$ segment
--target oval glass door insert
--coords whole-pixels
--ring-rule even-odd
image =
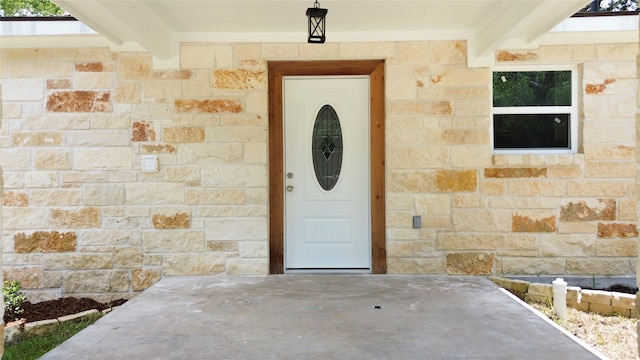
[[[329,191],[334,188],[338,180],[341,170],[343,155],[343,140],[341,130],[340,121],[334,108],[329,105],[324,105],[317,114],[313,129],[312,140],[312,156],[315,173],[318,182],[325,191]]]

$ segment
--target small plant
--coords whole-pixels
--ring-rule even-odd
[[[5,280],[3,288],[4,302],[5,316],[11,319],[18,319],[20,314],[22,314],[24,310],[21,306],[26,299],[25,295],[21,292],[21,284],[17,281],[13,281],[10,283]]]

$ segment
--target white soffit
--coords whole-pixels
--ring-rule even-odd
[[[468,40],[469,65],[480,66],[492,65],[494,51],[509,44],[532,46],[547,36],[551,29],[558,33],[574,32],[571,24],[565,29],[558,29],[558,25],[590,1],[588,0],[329,0],[321,0],[320,6],[327,9],[327,42],[367,41],[440,40]],[[156,59],[176,63],[180,42],[306,42],[306,9],[313,6],[313,0],[52,0],[57,4],[108,40],[115,47],[139,47],[153,53]],[[3,35],[1,46],[11,45]]]

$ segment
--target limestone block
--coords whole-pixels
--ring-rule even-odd
[[[233,252],[237,252],[239,251],[239,242],[237,241],[208,241],[207,243],[207,247],[210,251]],[[240,243],[244,243],[245,242],[240,242]]]
[[[177,159],[178,163],[183,164],[229,164],[240,163],[243,158],[243,145],[239,143],[187,143],[181,144]],[[202,177],[206,178],[203,173]]]
[[[245,203],[245,193],[243,190],[233,189],[187,189],[187,203],[190,204],[213,205],[232,205],[234,204],[239,205]]]
[[[155,183],[129,183],[125,185],[126,204],[133,205],[147,205],[158,204],[162,205],[175,204],[183,204],[185,199],[184,190],[184,184],[180,183],[165,183],[157,182]]]
[[[602,276],[609,275],[625,275],[630,274],[631,270],[629,259],[603,258],[605,259],[567,259],[566,264],[566,273],[576,275],[588,275],[597,274]]]
[[[197,100],[184,100],[180,99],[175,101],[175,105],[177,113],[239,113],[244,111],[241,103],[238,99],[219,99]]]
[[[74,76],[74,88],[79,89],[112,89],[114,82],[114,75],[111,73],[76,73]]]
[[[548,212],[544,212],[532,210],[521,210],[513,214],[512,219],[512,231],[517,232],[556,232],[556,218],[555,214],[549,214]]]
[[[446,261],[447,273],[452,274],[482,275],[493,274],[495,255],[491,253],[449,253],[446,257]]]
[[[6,207],[2,209],[2,226],[3,230],[14,229],[12,230],[27,229],[44,229],[48,228],[48,209],[37,207]]]
[[[571,201],[561,207],[560,216],[561,221],[583,221],[606,220],[615,220],[616,212],[616,201],[613,199],[588,199],[590,200],[576,201]]]
[[[451,217],[454,230],[458,232],[465,231],[488,232],[509,232],[511,229],[511,210],[495,209],[453,209]]]
[[[177,142],[181,143],[196,142],[203,142],[205,138],[205,132],[204,128],[200,127],[175,127],[171,128],[163,128],[163,140],[166,142]]]
[[[491,150],[486,146],[461,145],[459,146],[450,146],[449,150],[450,152],[450,162],[451,166],[460,168],[469,167],[487,166],[491,165]]]
[[[36,170],[70,170],[72,167],[71,154],[70,150],[46,149],[48,150],[40,149],[33,150],[34,164]]]
[[[66,145],[73,146],[128,146],[130,143],[128,138],[129,130],[125,129],[107,129],[103,130],[94,130],[83,132],[74,132],[65,134]]]
[[[225,258],[223,254],[215,252],[211,252],[207,253],[189,253],[167,254],[163,256],[163,276],[205,275],[213,275],[225,272]]]
[[[108,269],[113,268],[113,255],[109,253],[67,253],[63,254],[49,254],[44,257],[44,270],[91,270]]]
[[[141,88],[139,82],[135,81],[120,81],[116,83],[112,98],[115,102],[122,103],[139,103],[141,98]]]
[[[600,44],[596,45],[596,49],[597,57],[599,61],[625,61],[634,60],[638,53],[638,47],[633,44],[624,44]]]
[[[2,87],[2,102],[21,101],[39,101],[44,99],[44,90],[45,82],[41,79],[11,79],[3,78]]]
[[[634,132],[635,125],[634,114],[635,105],[622,104],[618,103],[609,104],[608,99],[604,99],[601,101],[596,101],[585,95],[585,102],[590,106],[585,110],[585,114],[588,118],[595,117],[607,119],[606,121],[598,120],[585,120],[583,130],[584,143],[633,143],[634,139]],[[625,98],[618,101],[629,101],[634,102],[634,98]],[[606,110],[612,108],[612,114]]]
[[[191,215],[187,212],[178,212],[171,215],[166,215],[158,213],[153,214],[152,219],[153,227],[157,229],[180,229],[189,228],[191,223]]]
[[[29,198],[27,194],[23,192],[6,191],[2,193],[2,206],[27,206],[29,202]]]
[[[30,235],[26,235],[25,233],[16,233],[14,236],[14,249],[16,253],[51,252],[68,252],[76,250],[77,242],[77,237],[75,233],[70,232],[64,233],[60,233],[56,231],[49,232],[37,231]]]
[[[223,127],[207,128],[207,135],[206,137],[207,141],[216,142],[266,142],[268,135],[267,127],[259,126],[244,127],[242,126],[221,126]]]
[[[580,181],[572,181],[567,183],[567,195],[574,197],[596,196],[599,197],[624,196],[629,195],[628,188],[633,183],[626,181],[592,181],[582,180]]]
[[[550,284],[536,283],[530,283],[528,289],[528,293],[534,295],[540,295],[550,298],[548,299],[552,299],[553,295],[552,285]]]
[[[414,147],[404,146],[389,146],[387,150],[386,162],[389,167],[398,169],[403,168],[407,169],[416,168],[443,168],[448,165],[449,155],[449,151],[446,147],[442,146]]]
[[[117,268],[138,268],[142,266],[143,257],[141,248],[137,246],[133,247],[124,247],[116,248],[113,255],[114,261],[114,266]]]
[[[430,48],[430,62],[438,64],[466,64],[467,46],[466,41],[460,40],[456,41],[442,40],[440,41],[433,41],[429,42]]]
[[[593,161],[585,163],[585,177],[608,178],[633,178],[635,175],[635,163],[631,162],[594,162]]]
[[[607,223],[598,223],[598,238],[621,238],[638,237],[638,229],[637,224]]]
[[[37,172],[29,172],[25,174],[24,183],[24,187],[35,188],[49,188],[58,186],[58,177],[56,172],[46,171],[39,171]]]
[[[638,253],[638,242],[636,237],[631,239],[597,239],[595,245],[596,256],[607,257],[605,256],[616,257],[636,257]]]
[[[131,272],[131,290],[136,291],[142,291],[148,288],[157,282],[161,279],[161,273],[159,269],[132,269]]]
[[[538,250],[538,236],[534,234],[527,234],[511,233],[509,234],[505,234],[499,235],[499,249],[510,250]]]
[[[206,240],[260,240],[268,238],[268,226],[266,218],[223,219],[206,219],[205,224]]]
[[[500,240],[500,235],[469,234],[445,233],[441,233],[437,235],[437,250],[494,250],[498,248]]]
[[[182,43],[180,50],[180,54],[181,68],[210,68],[215,66],[215,53],[214,46],[210,45],[188,44]]]
[[[584,144],[584,154],[586,160],[629,160],[634,159],[634,152],[635,148],[632,146],[623,145],[603,144]]]
[[[153,73],[152,64],[152,55],[143,55],[119,53],[116,58],[117,66],[117,73],[119,78],[125,80],[142,80],[151,78]]]
[[[132,115],[131,113],[133,119],[149,121],[167,120],[171,120],[174,113],[174,104],[170,103],[162,103],[156,102],[154,103],[141,103],[132,105]]]
[[[572,51],[572,47],[567,45],[556,45],[554,46],[540,46],[538,53],[540,61],[545,62],[567,62],[572,60],[573,56]]]
[[[385,88],[385,95],[386,99],[417,99],[417,92],[416,81],[413,76],[396,76],[387,80],[387,84]]]
[[[537,61],[538,57],[538,50],[501,50],[496,52],[496,56],[495,57],[497,62],[533,62]]]
[[[63,286],[63,279],[62,272],[58,271],[46,271],[48,272],[44,272],[43,281],[43,287],[46,288],[59,288]]]
[[[42,266],[32,266],[10,267],[5,266],[3,270],[3,279],[8,282],[17,281],[19,282],[22,289],[39,289],[43,287],[44,283],[43,279],[44,273]]]
[[[208,81],[203,81],[197,80],[199,81],[190,81],[182,82],[182,93],[184,97],[205,97],[209,95],[210,89],[210,85]]]
[[[78,148],[73,151],[74,165],[74,170],[85,171],[110,170],[127,170],[132,168],[132,150],[128,147],[103,147],[101,148]]]
[[[269,254],[269,243],[266,241],[242,241],[238,242],[239,257],[248,258],[267,258]]]
[[[212,88],[216,89],[235,90],[245,90],[266,89],[267,79],[265,70],[261,69],[214,69],[212,75]]]
[[[148,230],[143,232],[142,239],[142,243],[146,253],[188,252],[204,251],[204,235],[202,231],[198,230],[185,230],[157,231]]]
[[[553,167],[549,169],[548,173],[549,177],[554,178],[563,178],[561,179],[570,178],[579,178],[583,177],[583,170],[581,166],[569,166]]]
[[[222,165],[220,166],[202,168],[202,186],[205,187],[222,188],[226,187],[237,188],[258,188],[267,186],[267,170],[265,165],[248,165],[244,166]]]
[[[484,178],[529,178],[546,177],[548,170],[547,168],[484,168]]]
[[[451,210],[451,196],[447,194],[427,194],[423,195],[415,195],[415,209],[416,213],[421,215],[436,216],[442,216],[449,215]]]
[[[547,304],[552,301],[552,299],[544,295],[536,295],[528,293],[526,293],[524,299],[527,302],[548,303]]]
[[[86,125],[86,129],[129,129],[131,126],[131,119],[128,109],[126,113],[105,113],[91,114],[91,116],[86,117],[89,121],[89,125]],[[73,114],[76,117],[81,118],[84,114],[79,115]],[[85,126],[83,122],[82,126]]]
[[[78,241],[78,245],[86,247],[87,246],[122,246],[133,242],[140,237],[137,231],[134,231],[126,229],[89,229],[79,231]]]
[[[267,258],[261,259],[253,259],[231,258],[226,259],[226,271],[227,275],[267,275],[269,272],[269,262]]]
[[[20,104],[18,103],[3,103],[2,106],[2,110],[0,113],[2,117],[2,119],[20,119],[22,115],[22,109]]]
[[[268,151],[266,143],[243,143],[243,163],[250,164],[267,165],[267,157]]]
[[[564,181],[544,180],[516,179],[508,180],[509,195],[514,196],[529,196],[533,197],[538,196],[566,196],[566,184]]]
[[[557,258],[535,258],[513,257],[502,258],[502,273],[505,274],[531,275],[552,274],[561,274],[565,273],[565,260]]]
[[[558,230],[557,230],[559,234],[590,234],[597,233],[597,224],[592,222],[574,222],[576,221],[568,222],[563,222],[561,221],[558,225]]]
[[[300,44],[299,48],[300,56],[301,58],[310,59],[333,59],[338,58],[338,54],[339,44],[335,43],[326,43],[321,46],[317,46],[316,44]]]
[[[445,261],[441,258],[387,258],[387,270],[389,274],[441,274],[445,273]]]
[[[623,220],[632,221],[638,219],[638,214],[636,204],[636,198],[626,198],[624,199],[620,199],[618,202],[619,215],[618,216],[619,220]]]
[[[268,214],[266,205],[253,206],[249,205],[241,206],[232,206],[203,206],[198,209],[198,216],[205,217],[258,217],[267,216]]]
[[[386,250],[387,252],[387,256],[390,257],[399,258],[404,257],[404,258],[413,256],[413,241],[388,241]]]
[[[611,306],[613,297],[611,292],[596,290],[582,290],[582,302],[586,302],[590,304],[590,309],[592,304],[597,304]]]
[[[4,171],[25,171],[30,170],[31,158],[31,150],[24,148],[2,148],[0,151],[0,160],[2,167]]]
[[[84,200],[84,204],[90,206],[105,206],[124,205],[125,199],[124,185],[120,184],[83,184]]]
[[[60,132],[21,132],[15,131],[11,133],[11,146],[58,146],[64,144],[64,135]]]
[[[612,295],[611,304],[613,307],[634,310],[636,309],[635,300],[637,295],[623,293],[614,292]]]
[[[266,188],[261,189],[245,189],[246,200],[247,205],[248,204],[267,205],[269,200],[269,194]]]
[[[595,252],[595,239],[593,235],[571,234],[553,234],[542,236],[539,241],[539,250],[540,256],[549,257],[576,257],[593,256]]]
[[[111,59],[111,53],[109,47],[85,47],[77,48],[72,47],[68,48],[59,48],[53,49],[53,59],[58,60],[90,61],[107,61]]]
[[[46,109],[51,112],[112,112],[111,95],[109,91],[81,90],[75,90],[73,91],[57,91],[53,92],[47,96]]]
[[[595,60],[596,56],[595,47],[594,45],[573,45],[572,48],[573,55],[573,59],[577,61],[590,61]]]
[[[50,224],[55,227],[64,228],[96,228],[100,227],[101,221],[101,213],[99,208],[91,207],[87,207],[76,210],[58,209],[51,209],[49,215]]]
[[[92,270],[88,271],[70,271],[66,273],[64,281],[65,287],[65,293],[71,294],[78,293],[125,292],[129,290],[129,272],[126,270]]]
[[[57,189],[53,190],[47,189],[35,189],[31,191],[30,202],[31,205],[65,206],[77,206],[82,205],[83,198],[81,190],[77,189]]]

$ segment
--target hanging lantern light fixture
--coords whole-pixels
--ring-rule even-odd
[[[319,8],[320,5],[317,0],[316,0],[313,8],[308,8],[306,12],[308,19],[308,43],[324,43],[326,38],[325,36],[326,24],[326,15],[329,10],[325,9]]]

